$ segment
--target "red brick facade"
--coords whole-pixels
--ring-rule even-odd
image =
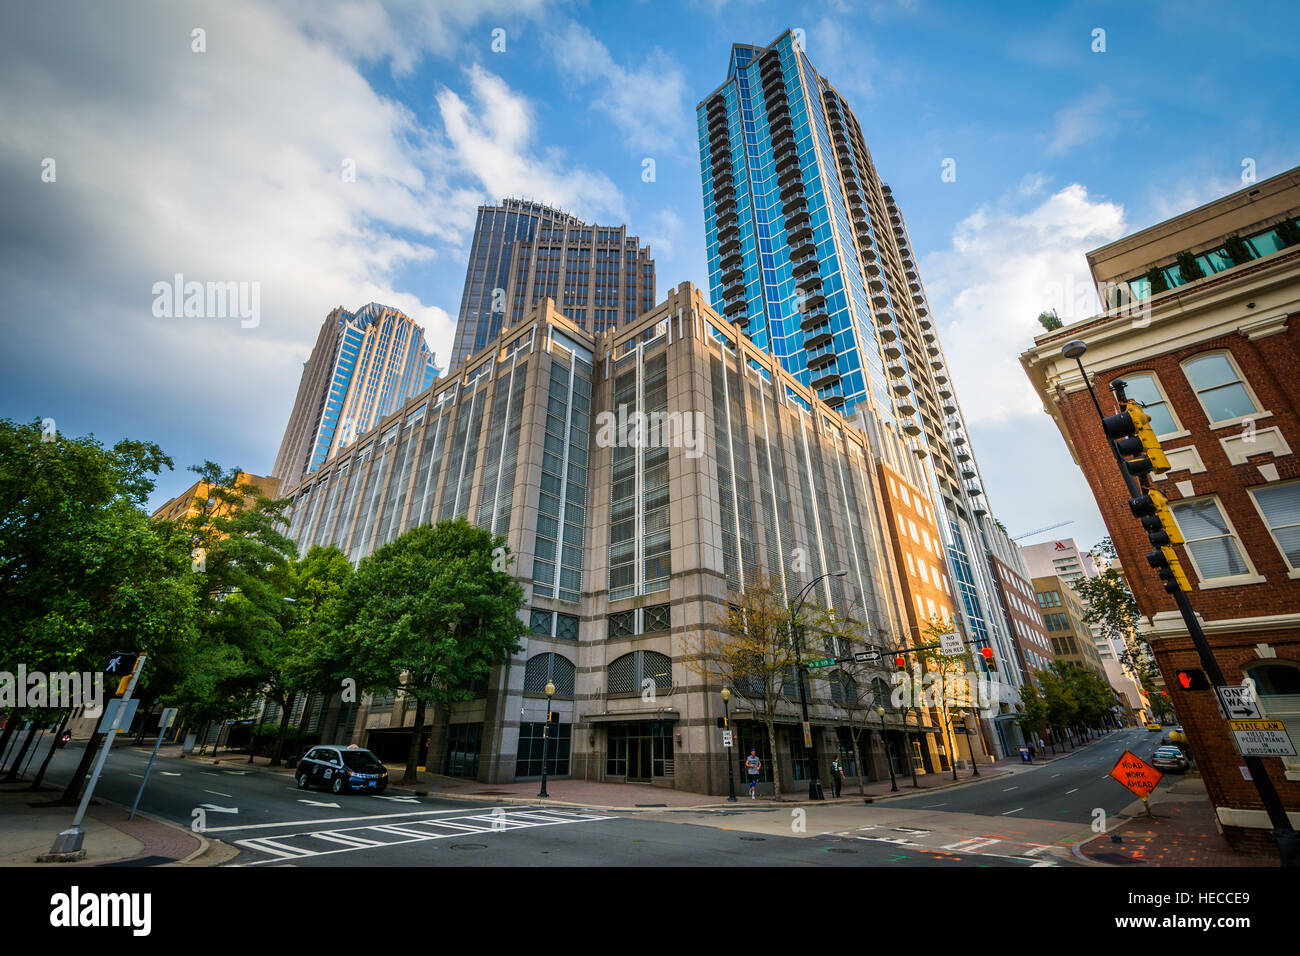
[[[1241,683],[1244,666],[1261,663],[1255,646],[1266,643],[1280,660],[1300,662],[1300,627],[1267,627],[1263,621],[1243,622],[1242,628],[1216,632],[1212,622],[1297,614],[1300,609],[1300,579],[1295,578],[1246,489],[1300,477],[1300,315],[1290,315],[1283,329],[1251,339],[1240,331],[1154,356],[1147,351],[1141,360],[1095,374],[1094,383],[1106,415],[1116,411],[1109,384],[1139,371],[1155,373],[1185,437],[1161,439],[1166,452],[1194,445],[1205,471],[1181,468],[1150,484],[1174,503],[1182,498],[1216,495],[1259,582],[1203,589],[1185,547],[1176,548],[1193,587],[1188,600],[1207,626],[1207,636],[1228,683]],[[1128,507],[1128,493],[1086,390],[1058,393],[1061,417],[1098,504],[1144,616],[1175,613],[1176,605],[1144,558],[1152,546]],[[1190,746],[1216,807],[1262,809],[1258,794],[1239,769],[1245,762],[1237,755],[1210,691],[1184,691],[1172,677],[1176,669],[1201,666],[1189,637],[1169,636],[1151,642],[1178,717],[1188,732]],[[1227,349],[1264,412],[1253,421],[1257,433],[1276,427],[1292,453],[1251,453],[1243,463],[1233,464],[1220,440],[1247,433],[1242,423],[1213,428],[1179,363],[1195,355]],[[1300,810],[1300,781],[1288,781],[1281,758],[1265,758],[1265,765],[1288,810]],[[1225,827],[1225,834],[1235,846],[1273,848],[1266,830]],[[1191,496],[1177,486],[1191,481]]]

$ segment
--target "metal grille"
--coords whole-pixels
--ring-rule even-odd
[[[635,653],[621,656],[611,663],[608,668],[608,694],[614,694],[631,693],[637,689]]]
[[[650,632],[670,630],[670,605],[664,604],[644,608],[644,632]]]
[[[532,634],[538,636],[549,637],[551,633],[551,620],[552,612],[544,610],[532,609],[530,616],[530,629]]]
[[[635,633],[635,611],[626,611],[608,615],[608,638],[613,639],[631,636]]]
[[[534,656],[527,661],[523,689],[525,693],[544,694],[546,685],[549,680],[555,684],[555,697],[572,697],[574,693],[575,677],[575,668],[572,662],[560,655],[552,653],[542,653]]]
[[[671,659],[662,653],[651,651],[635,651],[618,658],[608,666],[608,694],[618,694],[640,692],[646,680],[652,680],[657,694],[669,694],[673,689]]]
[[[579,618],[570,615],[562,614],[557,614],[556,619],[556,639],[577,641],[579,634]]]

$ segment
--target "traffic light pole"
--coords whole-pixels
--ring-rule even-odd
[[[1243,755],[1244,763],[1273,827],[1272,835],[1279,849],[1281,865],[1289,867],[1300,866],[1300,836],[1291,825],[1289,817],[1260,757]],[[1219,688],[1227,685],[1224,677],[1185,591],[1179,586],[1175,586],[1172,595],[1217,698]],[[1106,434],[1106,440],[1117,462],[1131,499],[1140,498],[1144,492],[1136,477],[1130,473],[1114,441]],[[1095,392],[1081,360],[1081,351],[1073,355],[1100,418],[1104,421],[1105,417]],[[1117,400],[1125,401],[1122,380],[1112,384]]]

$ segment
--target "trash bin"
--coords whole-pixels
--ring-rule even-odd
[[[1020,748],[1020,754],[1022,762],[1027,763],[1032,763],[1029,749],[1026,747],[1024,748]]]

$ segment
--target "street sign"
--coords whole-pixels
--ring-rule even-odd
[[[1223,686],[1215,688],[1218,700],[1221,716],[1228,720],[1247,719],[1257,719],[1262,717],[1255,699],[1253,686],[1249,684],[1245,684],[1238,686]]]
[[[808,662],[807,667],[811,669],[824,668],[836,664],[836,659],[832,657],[819,659]]]
[[[882,659],[881,651],[877,649],[870,649],[868,650],[855,652],[853,656],[856,663],[867,664],[880,664]]]
[[[97,733],[106,733],[112,728],[118,707],[126,706],[118,726],[118,733],[126,733],[130,727],[139,704],[139,698],[132,698],[124,702],[120,699],[107,700]]]
[[[726,748],[731,748],[733,745],[733,732],[728,729],[723,731],[722,738],[722,745]]]
[[[939,635],[940,647],[940,652],[945,656],[962,656],[964,653],[964,644],[958,632],[948,632]]]
[[[1238,752],[1244,756],[1297,756],[1297,751],[1287,732],[1283,721],[1263,719],[1228,720]]]
[[[1131,752],[1126,750],[1112,770],[1109,775],[1135,794],[1145,800],[1163,777],[1162,773]]]
[[[812,739],[810,723],[805,720],[802,725],[805,747],[812,747]]]
[[[165,708],[160,717],[160,729],[169,729],[173,726],[178,710],[177,708]]]

